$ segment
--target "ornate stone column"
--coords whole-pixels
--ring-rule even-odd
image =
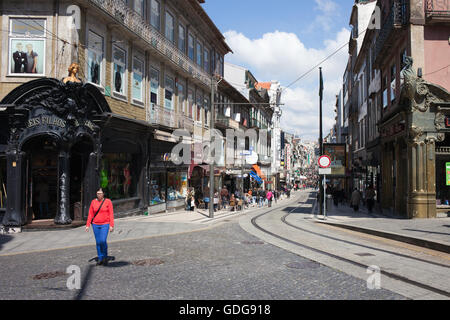
[[[26,218],[25,205],[26,201],[25,196],[26,178],[24,173],[26,153],[19,151],[15,146],[6,152],[7,158],[7,202],[6,213],[3,219],[2,224],[9,227],[20,227],[26,223]]]
[[[417,128],[413,127],[412,131],[416,133],[408,143],[408,185],[409,185],[407,206],[408,218],[436,218],[436,197],[435,174],[435,142],[437,138],[431,134],[427,137],[421,132]]]
[[[55,224],[71,224],[72,222],[70,215],[70,154],[67,148],[62,148],[58,156],[58,190],[57,211],[56,216],[54,220]]]

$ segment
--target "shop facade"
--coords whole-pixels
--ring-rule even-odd
[[[107,196],[113,200],[116,217],[143,210],[146,196],[144,191],[145,175],[141,169],[143,161],[147,156],[147,147],[146,138],[148,129],[145,123],[135,122],[113,115],[103,95],[94,85],[69,82],[65,84],[57,79],[43,78],[25,83],[13,90],[2,100],[0,154],[1,203],[3,211],[2,225],[19,227],[37,220],[50,219],[56,224],[64,225],[87,219],[90,203],[99,187],[103,187]]]

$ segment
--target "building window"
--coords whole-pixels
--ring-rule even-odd
[[[185,107],[186,107],[186,102],[185,104],[186,96],[184,84],[178,83],[178,112],[186,114],[187,111]]]
[[[150,73],[150,79],[151,95],[150,100],[152,104],[158,105],[158,101],[159,81],[159,72],[157,69],[153,68],[151,68]]]
[[[104,44],[104,39],[100,36],[89,30],[88,47],[88,81],[97,85],[102,85],[103,81],[102,74],[103,66]]]
[[[134,0],[134,11],[140,15],[143,19],[145,16],[145,6],[144,8],[145,1],[143,0]]]
[[[209,51],[206,47],[204,50],[204,55],[203,59],[204,65],[204,69],[208,74],[210,71],[210,66],[209,55]]]
[[[188,56],[193,62],[194,60],[194,39],[192,35],[190,33],[188,36]]]
[[[205,123],[208,127],[210,124],[210,112],[211,108],[210,103],[210,98],[205,95],[204,101],[205,119]]]
[[[118,47],[113,46],[113,52],[114,74],[113,81],[114,87],[114,92],[124,95],[126,94],[126,65],[126,52]]]
[[[172,77],[166,76],[165,79],[165,108],[172,110],[174,109],[174,102],[173,98],[174,90],[174,81]]]
[[[174,19],[172,15],[170,13],[166,12],[165,23],[165,35],[168,40],[173,43],[174,41]]]
[[[199,42],[197,42],[197,47],[196,49],[197,53],[196,58],[197,56],[196,60],[197,59],[196,61],[199,66],[202,66],[202,56],[203,52],[201,43]]]
[[[9,44],[10,48],[9,53],[9,59],[10,63],[9,70],[10,74],[22,74],[45,75],[45,48],[46,44],[45,37],[46,19],[10,19]]]
[[[192,89],[189,89],[188,92],[188,109],[189,107],[188,114],[190,119],[193,119],[193,112],[194,98],[194,94]]]
[[[185,41],[186,39],[185,32],[185,28],[181,25],[179,25],[178,38],[178,47],[181,52],[186,53],[186,45]]]
[[[143,102],[143,84],[144,64],[142,60],[134,56],[133,61],[133,75],[132,94],[132,98],[140,102]]]
[[[396,78],[396,65],[394,64],[391,68],[391,86],[390,84],[391,89],[390,93],[391,97],[391,101],[393,101],[395,100]]]
[[[160,4],[159,2],[155,0],[151,0],[151,12],[150,21],[151,25],[157,29],[158,30],[160,30]]]
[[[197,109],[196,116],[196,121],[201,121],[201,113],[203,105],[203,96],[201,92],[199,91],[197,91],[196,102],[196,111]]]

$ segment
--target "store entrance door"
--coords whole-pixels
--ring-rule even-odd
[[[54,219],[57,211],[57,165],[58,147],[56,142],[50,136],[45,136],[32,139],[24,145],[23,149],[27,155],[26,175],[27,179],[26,188],[26,205],[27,221],[33,220]]]

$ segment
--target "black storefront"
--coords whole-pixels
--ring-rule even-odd
[[[104,187],[107,196],[112,199],[115,209],[115,217],[146,209],[146,172],[145,167],[148,151],[149,128],[144,122],[134,121],[113,114],[102,93],[94,85],[69,82],[65,84],[57,79],[43,78],[28,82],[11,91],[1,102],[0,123],[0,173],[1,203],[2,207],[0,224],[7,226],[22,226],[35,220],[52,219],[55,224],[71,224],[74,220],[81,221],[86,220],[90,203],[99,187]]]

